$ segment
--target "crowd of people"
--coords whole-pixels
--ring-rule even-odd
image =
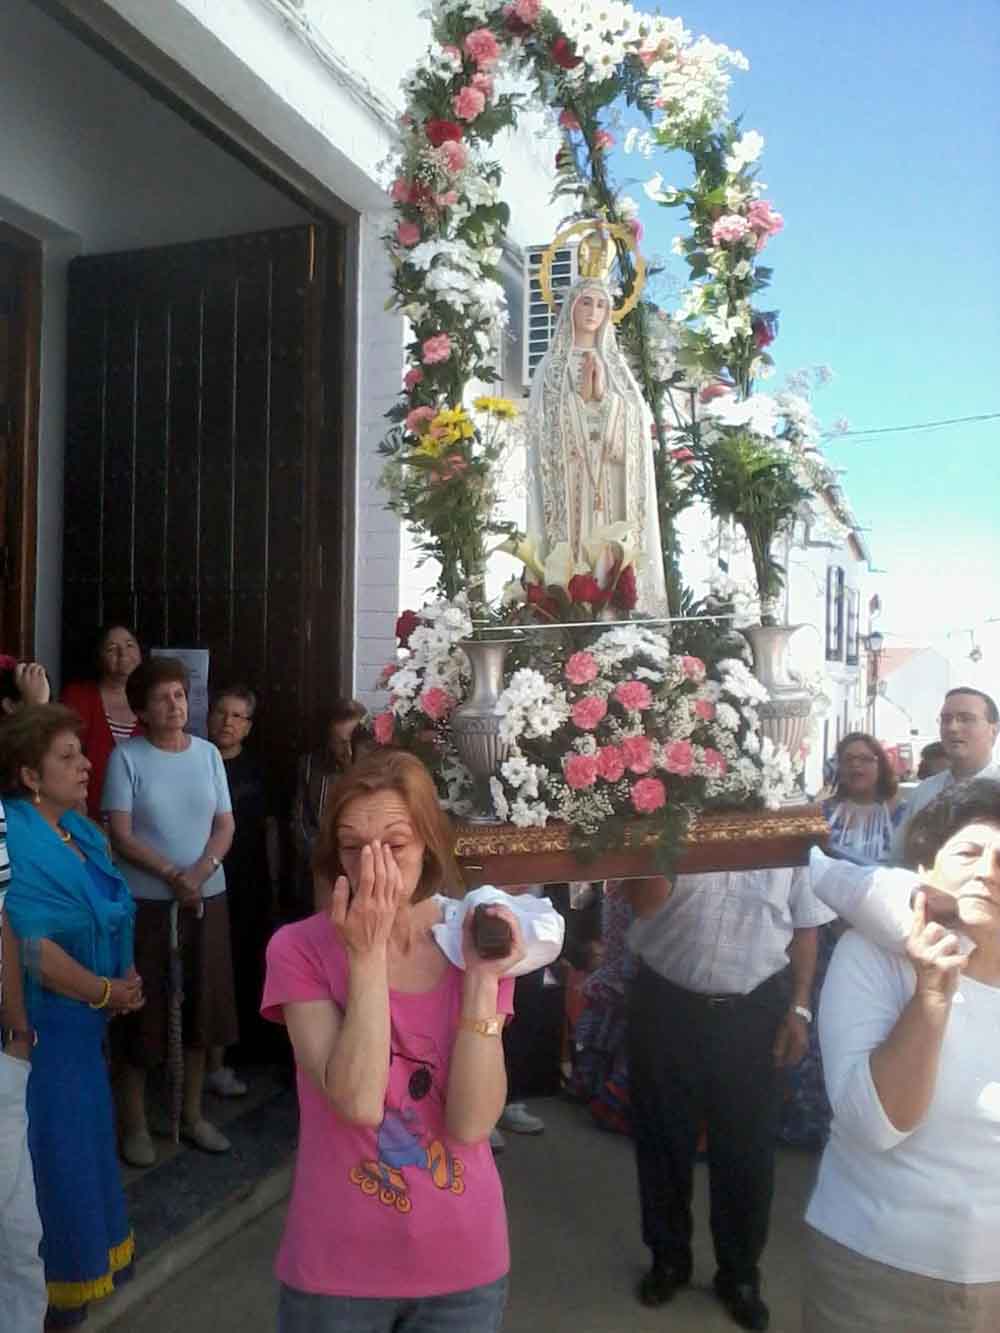
[[[74,1326],[133,1271],[134,1248],[117,1159],[145,1168],[158,1160],[147,1104],[149,1071],[167,1067],[172,1129],[196,1150],[224,1154],[230,1142],[205,1112],[205,1096],[244,1096],[246,1069],[290,1042],[301,1118],[295,1178],[277,1262],[281,1333],[367,1328],[386,1332],[500,1329],[509,1273],[508,1225],[491,1142],[498,1126],[539,1133],[544,1123],[510,1100],[515,973],[534,966],[532,922],[554,909],[505,895],[479,910],[453,911],[462,891],[450,826],[427,769],[411,754],[366,744],[361,705],[339,701],[317,748],[301,759],[289,823],[297,861],[281,866],[280,805],[247,743],[258,703],[248,687],[230,684],[212,695],[206,741],[188,731],[188,675],[179,660],[144,656],[128,626],[102,633],[95,681],[68,685],[54,704],[41,666],[7,661],[0,672],[2,954],[0,958],[0,1303],[18,1333]],[[569,911],[570,1017],[565,1085],[602,1126],[634,1137],[642,1234],[652,1260],[636,1291],[644,1306],[665,1306],[693,1277],[692,1170],[700,1152],[707,1159],[717,1297],[737,1326],[769,1327],[761,1279],[779,1141],[822,1150],[818,1181],[806,1214],[805,1333],[914,1330],[984,1333],[1000,1326],[1000,1054],[1000,769],[992,760],[1000,719],[990,696],[967,688],[949,691],[941,710],[941,767],[902,799],[891,763],[876,738],[857,732],[841,739],[825,809],[830,852],[804,867],[615,882],[576,896],[588,913]],[[298,918],[278,928],[280,883],[293,881]]]

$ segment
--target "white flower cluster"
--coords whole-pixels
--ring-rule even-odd
[[[420,612],[422,623],[412,632],[407,649],[401,651],[399,668],[385,681],[390,697],[390,709],[397,718],[405,718],[411,713],[420,694],[433,687],[442,688],[459,703],[464,697],[469,676],[468,663],[463,652],[457,648],[458,643],[473,632],[466,599],[462,598],[453,602],[441,601],[424,607]]]
[[[515,741],[522,737],[526,739],[540,739],[550,737],[569,718],[569,706],[563,689],[549,683],[541,672],[530,668],[522,668],[514,673],[507,688],[501,694],[497,704],[497,711],[501,716],[499,734],[504,740]]]
[[[426,273],[422,287],[431,297],[459,310],[467,311],[475,318],[487,319],[505,325],[507,321],[506,298],[502,285],[491,279],[484,279],[481,269],[495,267],[503,252],[497,247],[475,249],[463,241],[439,239],[425,241],[404,253],[405,262]]]

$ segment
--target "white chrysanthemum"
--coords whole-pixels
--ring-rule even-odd
[[[511,787],[519,788],[527,776],[531,767],[523,755],[516,753],[502,763],[500,771],[503,777]]]
[[[530,803],[519,797],[510,806],[509,815],[511,822],[519,827],[545,826],[549,817],[549,810],[543,802],[534,802]]]
[[[507,820],[510,811],[510,807],[506,797],[502,783],[495,777],[490,777],[489,786],[496,814],[502,820]]]
[[[725,157],[725,167],[728,172],[737,174],[760,157],[765,141],[762,135],[758,131],[750,130],[745,133],[733,144],[729,154]]]
[[[718,703],[716,709],[716,719],[720,727],[730,732],[738,732],[740,725],[740,715],[732,705],[723,701]]]

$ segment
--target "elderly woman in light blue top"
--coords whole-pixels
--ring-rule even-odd
[[[186,1141],[206,1152],[227,1152],[230,1141],[201,1113],[206,1048],[231,1045],[238,1039],[223,859],[232,843],[234,823],[225,768],[216,747],[185,732],[188,716],[188,675],[180,660],[153,656],[131,673],[126,687],[130,704],[143,723],[145,734],[118,745],[109,759],[102,800],[113,844],[136,902],[136,961],[146,981],[148,1005],[124,1026],[126,1066],[121,1106],[123,1155],[132,1165],[151,1166],[156,1158],[145,1115],[145,1073],[166,1057],[171,939],[174,927],[179,931],[183,970],[184,1094],[180,1130]]]

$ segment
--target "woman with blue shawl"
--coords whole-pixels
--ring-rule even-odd
[[[37,1035],[28,1087],[29,1141],[43,1232],[42,1252],[48,1293],[47,1330],[82,1324],[90,1302],[107,1295],[131,1273],[134,1247],[118,1168],[110,1084],[102,1050],[108,1018],[142,1006],[142,986],[132,964],[134,905],[125,882],[111,862],[104,833],[77,810],[84,807],[91,765],[80,748],[78,716],[60,705],[24,705],[0,725],[0,778],[7,815],[11,879],[6,903],[10,921],[21,942],[25,970],[28,1017]]]

